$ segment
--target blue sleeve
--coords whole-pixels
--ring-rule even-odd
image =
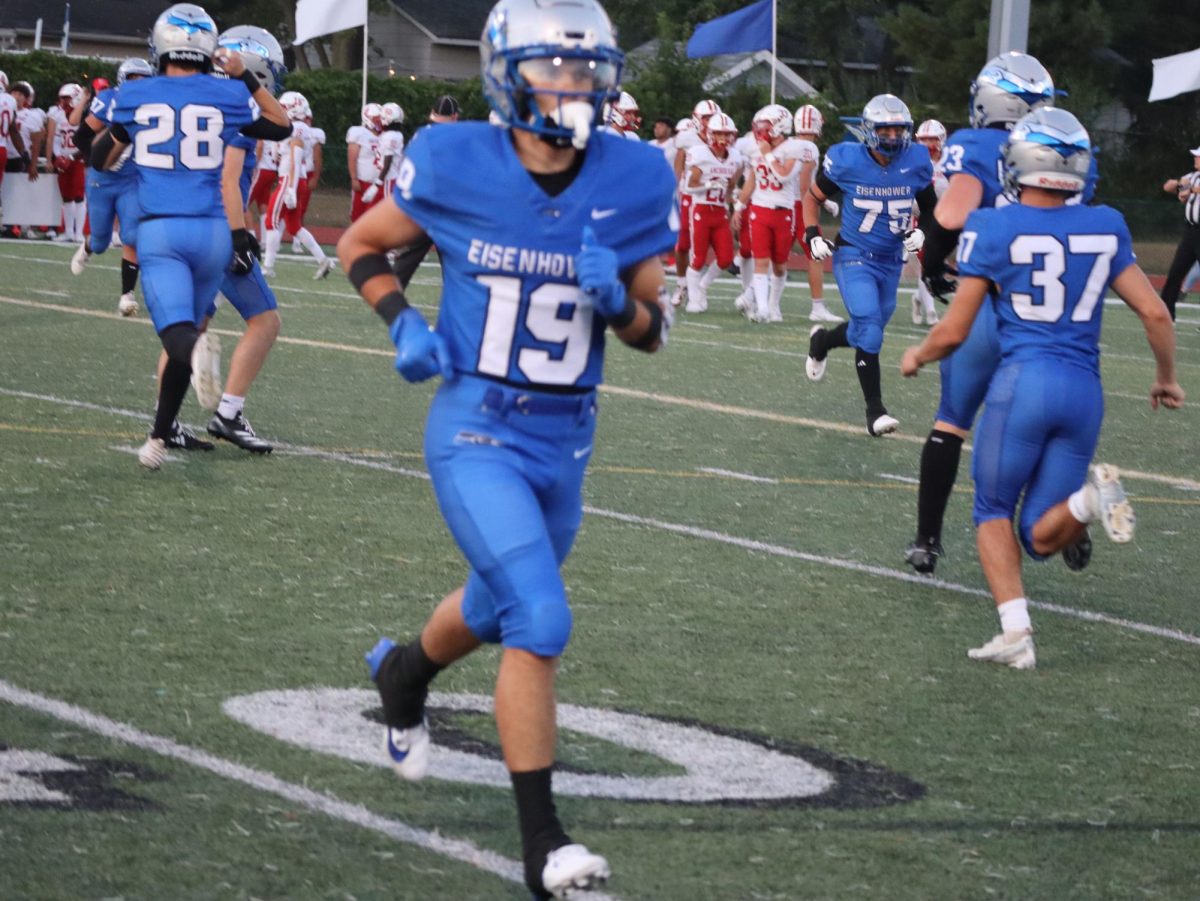
[[[106,88],[97,93],[91,102],[88,113],[103,123],[110,123],[110,106],[113,100],[114,90]]]
[[[239,81],[213,78],[224,92],[220,105],[226,126],[231,126],[238,129],[248,124],[254,120],[255,115],[251,107],[251,98],[245,86]]]
[[[959,240],[957,254],[957,263],[960,276],[968,276],[995,280],[1006,260],[1001,254],[1006,253],[1007,243],[1002,225],[997,219],[996,210],[984,208],[974,211],[968,217]]]
[[[845,189],[846,173],[846,167],[843,159],[844,153],[844,144],[835,144],[827,151],[823,164],[823,170],[826,177],[840,188]]]
[[[1118,247],[1110,269],[1110,283],[1126,269],[1137,262],[1130,231],[1122,214],[1113,208],[1104,207],[1111,215],[1112,221],[1112,230],[1118,240]]]
[[[134,96],[136,92],[128,86],[117,93],[116,103],[111,106],[111,117],[110,124],[118,123],[124,126],[128,132],[132,133],[132,128],[134,124],[134,116],[137,104]]]
[[[422,129],[417,132],[408,148],[399,172],[392,198],[398,207],[428,233],[444,212],[444,205],[438,199],[437,183],[432,144],[436,141],[435,131],[429,129]]]

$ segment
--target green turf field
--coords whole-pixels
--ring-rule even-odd
[[[914,578],[901,561],[914,526],[918,456],[937,401],[937,371],[903,382],[896,369],[902,348],[919,336],[903,298],[884,350],[886,400],[902,431],[881,441],[866,436],[852,354],[835,355],[823,384],[805,381],[807,291],[789,286],[782,325],[750,326],[732,311],[733,282],[713,287],[710,313],[678,322],[666,352],[648,357],[612,343],[583,529],[565,571],[575,614],[574,638],[562,665],[560,811],[574,837],[610,858],[608,897],[624,899],[1027,898],[1194,898],[1200,896],[1200,553],[1200,337],[1193,308],[1179,325],[1180,380],[1196,399],[1178,413],[1150,412],[1151,356],[1133,314],[1106,308],[1104,372],[1109,406],[1099,457],[1123,467],[1139,520],[1135,544],[1115,547],[1099,536],[1092,567],[1074,576],[1057,560],[1025,568],[1038,640],[1039,669],[1023,673],[969,662],[964,653],[997,630],[974,549],[967,468],[951,506],[939,582]],[[2,243],[0,255],[0,898],[522,899],[514,812],[486,712],[497,656],[485,650],[439,677],[433,710],[437,778],[403,785],[382,764],[363,653],[381,633],[407,638],[465,571],[425,481],[420,438],[432,386],[407,386],[393,373],[387,333],[339,275],[313,283],[311,262],[278,264],[283,333],[246,407],[257,432],[281,445],[266,459],[223,445],[210,454],[176,452],[158,474],[141,470],[134,456],[152,411],[157,343],[145,316],[119,319],[115,251],[72,278],[67,247]],[[424,267],[412,294],[432,312],[439,271]],[[242,323],[226,307],[216,319],[228,358]],[[207,416],[188,398],[182,418],[201,428]]]

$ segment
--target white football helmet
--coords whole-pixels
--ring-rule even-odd
[[[642,119],[637,102],[633,96],[623,90],[616,101],[611,105],[611,112],[608,120],[610,125],[619,130],[627,132],[635,132],[639,130],[642,124]]]
[[[913,125],[911,114],[907,106],[900,98],[890,93],[874,96],[864,107],[862,115],[862,124],[864,131],[864,141],[867,147],[890,159],[901,153],[910,145]],[[878,133],[878,128],[898,126],[903,129],[900,138],[882,138]]]
[[[931,142],[935,144],[936,150],[940,153],[944,146],[947,138],[947,130],[941,122],[932,118],[922,122],[918,127],[915,134],[915,139],[920,143]]]
[[[67,107],[72,109],[79,105],[83,100],[85,96],[85,91],[83,87],[76,83],[66,83],[59,88],[58,95],[59,101],[67,100]]]
[[[1004,181],[1009,192],[1016,195],[1023,185],[1078,194],[1085,188],[1092,154],[1088,133],[1076,117],[1067,111],[1051,107],[1043,107],[1026,115],[1015,124],[1003,149]]]
[[[712,149],[728,149],[735,143],[738,137],[737,129],[733,119],[722,111],[712,115],[708,120],[706,142]]]
[[[592,133],[603,125],[602,105],[615,99],[624,62],[611,21],[597,0],[499,0],[490,12],[481,35],[481,68],[485,96],[506,125],[536,134],[556,146],[583,148]],[[553,101],[553,106],[543,113],[537,99]]]
[[[281,47],[273,35],[265,29],[256,26],[244,25],[228,29],[218,37],[218,46],[239,53],[245,66],[273,96],[278,96],[287,72]]]
[[[361,122],[363,126],[374,132],[378,133],[382,128],[382,108],[379,104],[371,102],[362,107],[361,114]]]
[[[719,106],[714,100],[706,99],[698,102],[694,107],[691,119],[698,133],[703,136],[707,123],[711,116],[722,111]]]
[[[394,102],[389,102],[382,105],[381,110],[382,113],[381,120],[384,126],[399,125],[404,122],[405,115],[403,110],[400,105]]]
[[[309,114],[308,103],[303,95],[295,91],[286,91],[279,98],[279,102],[290,121],[302,121]]]
[[[971,86],[969,114],[972,127],[981,128],[1004,123],[1012,124],[1034,109],[1053,105],[1055,96],[1053,81],[1049,73],[1036,58],[1018,51],[1009,51],[990,60],[976,77]]]
[[[790,111],[778,104],[769,104],[758,111],[755,115],[752,122],[752,131],[758,140],[771,140],[791,134],[793,122],[793,117]]]
[[[690,118],[685,118],[678,121],[675,127],[676,134],[696,130],[696,123]]]
[[[795,135],[811,135],[818,138],[821,134],[823,129],[823,115],[817,107],[810,104],[802,106],[796,110],[793,123]]]
[[[7,75],[4,71],[0,70],[0,92],[4,92],[8,90],[9,84],[9,80]]]
[[[172,6],[160,14],[153,27],[149,41],[150,55],[160,73],[167,62],[186,62],[198,64],[204,72],[211,71],[213,53],[217,47],[218,32],[214,21],[205,10],[195,4],[181,3]]]

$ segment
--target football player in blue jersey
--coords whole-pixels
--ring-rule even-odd
[[[561,896],[607,879],[608,862],[569,838],[555,812],[551,787],[556,738],[555,671],[571,632],[572,618],[560,572],[582,520],[581,488],[592,445],[607,329],[632,347],[652,352],[665,341],[668,306],[659,256],[673,246],[678,225],[673,206],[674,178],[657,148],[601,132],[602,106],[616,97],[623,60],[606,13],[595,0],[501,0],[491,11],[481,41],[483,84],[501,128],[481,121],[420,130],[410,145],[393,194],[352,225],[338,244],[340,260],[352,283],[387,324],[397,349],[396,368],[409,382],[442,376],[426,425],[425,455],[440,509],[469,566],[465,585],[442,600],[418,638],[403,647],[383,638],[366,657],[384,706],[386,747],[399,776],[419,780],[429,767],[430,739],[424,711],[427,687],[438,671],[488,642],[503,647],[495,691],[495,714],[503,756],[514,786],[527,884],[538,897]],[[408,302],[385,257],[386,250],[415,242],[425,232],[437,243],[443,264],[442,301],[434,331]]]
[[[142,218],[137,232],[146,304],[168,357],[160,381],[154,427],[137,455],[142,466],[158,470],[166,456],[166,444],[193,372],[196,346],[214,339],[199,330],[234,253],[244,254],[250,242],[245,228],[230,230],[230,221],[239,221],[240,203],[228,210],[234,192],[221,192],[226,147],[239,131],[252,138],[279,139],[290,134],[290,126],[279,104],[244,65],[239,55],[217,46],[217,26],[203,9],[192,4],[175,4],[157,18],[150,39],[151,54],[160,76],[126,84],[118,94],[110,129],[93,144],[92,159],[100,168],[109,168],[126,148],[132,144]],[[212,410],[220,400],[219,372],[206,367],[195,374],[200,404]],[[231,79],[208,75],[215,61]],[[250,104],[251,96],[263,113],[255,119]],[[207,356],[219,361],[218,352]]]
[[[1021,552],[1012,524],[1020,502],[1019,540],[1031,557],[1040,560],[1077,542],[1090,522],[1099,520],[1113,542],[1131,541],[1135,520],[1113,465],[1090,466],[1104,416],[1099,343],[1104,294],[1110,285],[1141,319],[1158,367],[1149,394],[1151,407],[1179,408],[1185,397],[1175,378],[1174,333],[1169,313],[1136,263],[1124,217],[1110,207],[1069,205],[1066,200],[1084,189],[1091,154],[1087,133],[1071,113],[1048,107],[1028,114],[1015,125],[1002,153],[1006,184],[1019,203],[1001,208],[977,210],[968,217],[958,245],[958,287],[948,313],[919,346],[905,351],[901,371],[915,376],[922,365],[943,359],[968,339],[974,320],[992,311],[1002,359],[988,390],[972,467],[976,487],[974,509],[979,556],[1000,616],[1001,633],[969,654],[969,658],[1025,669],[1036,665],[1031,623],[1021,578]]]
[[[235,250],[233,261],[220,286],[220,292],[243,318],[246,327],[231,356],[223,393],[206,430],[209,434],[253,453],[269,454],[274,446],[256,434],[244,413],[246,397],[279,334],[281,325],[276,298],[265,279],[258,258],[257,242],[246,226],[245,209],[249,202],[251,183],[256,165],[256,139],[239,133],[233,136],[225,150],[222,186],[230,228],[235,235],[245,231],[245,243]],[[235,26],[218,37],[218,46],[239,55],[245,67],[273,98],[279,94],[286,71],[281,47],[273,35],[258,26]]]
[[[984,66],[971,85],[969,117],[971,127],[953,132],[943,152],[943,171],[949,181],[932,217],[921,217],[928,237],[922,258],[923,279],[933,295],[944,301],[953,293],[953,283],[947,279],[946,259],[953,251],[968,214],[977,209],[1000,206],[1010,202],[1004,197],[1002,149],[1014,124],[1029,111],[1053,104],[1055,93],[1051,76],[1034,57],[1013,50],[995,57]],[[906,560],[918,573],[932,574],[943,551],[941,537],[944,515],[956,478],[963,442],[969,433],[999,359],[994,314],[987,310],[975,320],[974,330],[960,349],[941,363],[941,395],[934,423],[921,455],[917,537],[906,550]],[[1086,543],[1069,558],[1086,563]]]
[[[869,435],[880,436],[896,430],[899,422],[887,412],[882,400],[879,356],[886,327],[894,311],[904,257],[921,249],[925,235],[912,224],[913,203],[917,202],[923,222],[929,218],[937,201],[930,155],[923,146],[911,144],[913,121],[906,104],[893,94],[876,95],[864,108],[862,118],[864,142],[848,141],[832,146],[803,200],[805,222],[818,223],[821,205],[843,193],[842,224],[834,243],[824,238],[818,225],[807,226],[804,238],[814,261],[834,257],[833,272],[851,319],[828,331],[819,325],[811,328],[806,373],[811,381],[823,379],[829,351],[843,346],[856,348],[856,370],[866,405],[866,425]]]
[[[85,188],[91,232],[83,241],[70,261],[71,270],[74,275],[81,275],[91,255],[104,253],[111,244],[114,220],[118,220],[120,241],[122,246],[121,289],[118,310],[124,317],[134,315],[139,308],[134,293],[138,272],[136,245],[137,226],[141,213],[137,197],[135,167],[128,162],[129,148],[108,171],[89,168]],[[117,93],[125,83],[153,76],[153,71],[148,62],[140,58],[132,57],[123,61],[118,68],[116,88],[104,88],[93,97],[89,106],[81,106],[72,111],[71,118],[86,110],[77,124],[74,141],[83,158],[87,159],[94,136],[110,126]]]

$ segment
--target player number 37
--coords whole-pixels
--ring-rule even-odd
[[[1067,256],[1090,256],[1094,258],[1085,286],[1071,314],[1071,321],[1080,322],[1090,321],[1107,285],[1112,261],[1118,250],[1118,240],[1115,234],[1072,234],[1067,236],[1067,247],[1053,235],[1019,235],[1009,245],[1009,255],[1012,265],[1034,267],[1030,274],[1031,285],[1040,289],[1040,299],[1031,293],[1011,291],[1013,309],[1021,319],[1038,322],[1056,322],[1062,317],[1066,304],[1066,287],[1062,279],[1067,267]],[[958,258],[960,264],[968,263],[979,233],[965,230],[960,238]]]

